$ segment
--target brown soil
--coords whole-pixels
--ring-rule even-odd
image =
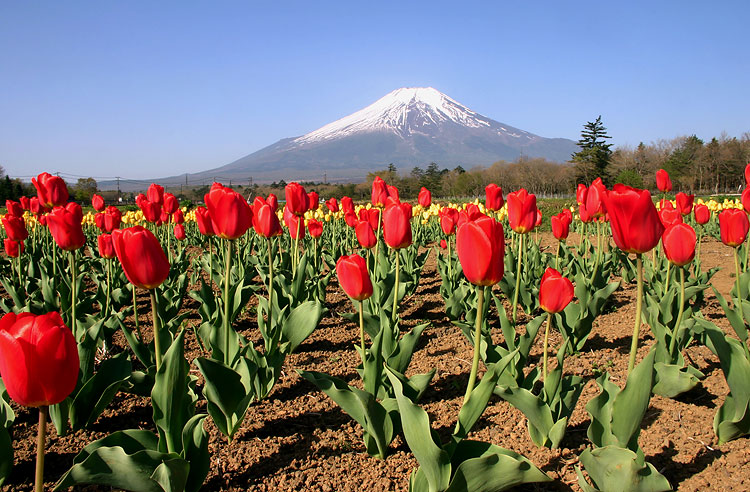
[[[359,360],[352,345],[358,340],[358,327],[337,314],[354,309],[340,291],[333,277],[326,300],[330,311],[319,327],[287,360],[283,376],[269,398],[250,407],[241,430],[230,444],[207,419],[210,436],[211,468],[203,490],[262,491],[376,491],[407,490],[410,471],[418,465],[403,441],[397,438],[386,461],[367,456],[361,440],[362,430],[327,397],[295,373],[297,368],[324,372],[349,380],[358,380],[354,368]],[[750,490],[750,449],[746,437],[718,446],[712,428],[713,415],[729,391],[717,360],[706,347],[692,345],[685,352],[706,377],[697,388],[675,400],[654,396],[644,419],[640,442],[648,459],[678,491]],[[566,371],[584,376],[588,380],[559,451],[536,447],[528,436],[525,417],[504,400],[494,396],[471,437],[521,452],[556,481],[543,486],[528,486],[521,490],[578,490],[575,471],[579,455],[588,445],[586,434],[589,418],[583,406],[597,393],[594,376],[604,369],[618,385],[624,383],[634,311],[635,286],[627,285],[614,294],[614,309],[599,317],[583,353],[566,361]],[[471,364],[472,349],[461,333],[445,318],[434,258],[431,254],[416,296],[407,299],[400,307],[404,326],[430,321],[410,367],[410,374],[438,370],[422,401],[437,430],[449,433],[455,422]],[[50,424],[46,465],[47,488],[62,475],[83,446],[116,430],[131,428],[152,428],[149,400],[120,393],[92,428],[59,438]],[[6,489],[31,491],[34,467],[36,412],[16,407],[17,419],[14,428],[15,466]],[[734,281],[731,250],[713,240],[706,240],[702,251],[703,267],[722,266],[713,283],[726,296]],[[709,288],[704,314],[728,332],[730,328]],[[251,316],[245,314],[237,328],[253,340],[259,338]],[[647,326],[641,330],[639,358],[644,356],[653,342]],[[200,355],[194,337],[187,337],[187,355],[190,360]],[[150,327],[145,295],[141,300],[141,323]],[[541,336],[530,356],[535,364],[541,353]],[[543,244],[552,247],[553,237],[543,234]],[[550,344],[557,347],[562,339],[555,333]],[[200,402],[199,411],[205,411],[205,401]]]

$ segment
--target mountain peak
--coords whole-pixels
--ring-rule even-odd
[[[393,91],[361,110],[295,139],[294,144],[301,146],[343,138],[359,133],[393,133],[404,139],[415,134],[434,134],[436,130],[446,125],[456,125],[467,128],[492,128],[493,121],[473,111],[432,87],[405,87]],[[527,133],[529,139],[534,136]]]

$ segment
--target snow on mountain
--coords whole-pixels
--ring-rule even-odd
[[[484,128],[493,129],[500,135],[505,135],[517,138],[525,137],[531,140],[535,135],[513,128],[511,132],[490,119],[475,112],[432,87],[426,88],[402,88],[395,90],[363,109],[293,140],[293,144],[302,145],[339,139],[358,133],[375,132],[390,132],[404,138],[414,134],[428,134],[434,131],[433,127],[452,123],[467,128]]]

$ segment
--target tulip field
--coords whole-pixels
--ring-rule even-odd
[[[297,183],[287,184],[284,195],[248,198],[216,182],[196,209],[181,208],[176,197],[155,184],[135,199],[139,211],[122,211],[95,194],[90,205],[71,202],[64,180],[44,172],[33,180],[38,195],[6,202],[0,268],[0,483],[6,490],[257,491],[479,491],[522,490],[585,491],[749,490],[750,382],[750,187],[738,198],[700,198],[673,192],[669,174],[660,170],[655,193],[618,184],[609,188],[599,179],[583,185],[549,217],[543,202],[523,189],[505,194],[498,184],[489,184],[483,197],[460,203],[435,199],[424,187],[414,203],[399,198],[399,190],[376,177],[369,202],[321,197]]]

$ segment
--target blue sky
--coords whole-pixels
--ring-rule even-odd
[[[301,135],[366,106],[397,87],[432,86],[483,115],[542,136],[577,139],[583,124],[601,114],[615,145],[630,145],[694,133],[705,140],[725,132],[736,137],[750,130],[750,46],[745,24],[750,15],[750,1],[597,2],[286,2],[140,2],[4,2],[0,7],[0,163],[11,176],[30,176],[46,170],[76,176],[150,178],[219,167],[285,137]]]

